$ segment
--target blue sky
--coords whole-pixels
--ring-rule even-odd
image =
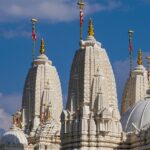
[[[73,57],[76,50],[79,46],[79,19],[78,10],[76,4],[76,0],[6,0],[0,0],[0,44],[1,48],[0,61],[0,119],[1,124],[0,128],[8,128],[8,122],[6,119],[10,121],[10,115],[17,109],[18,109],[21,103],[21,99],[25,78],[32,61],[31,54],[32,43],[31,42],[31,24],[30,19],[35,17],[39,20],[37,24],[37,41],[36,56],[39,52],[40,41],[42,37],[45,39],[45,45],[46,53],[53,62],[53,63],[57,68],[61,80],[64,99],[67,97],[67,90],[70,68]],[[137,56],[137,52],[140,47],[143,51],[144,55],[148,55],[150,48],[150,21],[149,17],[150,11],[150,0],[86,0],[84,30],[84,40],[87,36],[88,21],[91,16],[94,24],[96,39],[101,42],[106,49],[115,72],[118,89],[118,96],[120,101],[124,83],[128,75],[129,66],[128,61],[129,54],[128,49],[128,29],[130,28],[134,30],[133,42],[134,48],[133,55],[134,63]]]

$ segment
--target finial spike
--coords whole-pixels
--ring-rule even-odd
[[[92,19],[90,17],[89,24],[88,36],[94,36],[94,29]]]
[[[141,49],[139,49],[138,54],[138,62],[137,60],[138,65],[142,65],[143,64],[142,57],[142,53]]]
[[[40,49],[40,54],[45,54],[45,50],[44,39],[42,37]]]

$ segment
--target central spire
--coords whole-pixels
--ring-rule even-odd
[[[45,50],[44,39],[42,37],[40,49],[40,54],[45,54]]]
[[[93,36],[94,38],[94,29],[92,19],[90,17],[89,24],[88,36]]]

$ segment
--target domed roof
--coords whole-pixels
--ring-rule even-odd
[[[1,139],[1,144],[8,145],[27,145],[28,143],[27,139],[25,135],[21,129],[16,127],[15,125],[11,128],[10,129],[10,130],[5,133],[4,134]]]
[[[129,108],[127,112],[123,114],[122,118],[121,119],[122,126],[124,131],[127,132],[131,132],[142,129],[143,128],[150,123],[150,116],[149,118],[150,112],[150,98],[145,98],[145,100],[140,101],[136,103],[133,107]]]
[[[49,119],[51,120],[48,120],[44,123],[40,125],[36,132],[36,136],[39,137],[48,137],[58,135],[60,135],[59,126],[59,124],[53,119]]]

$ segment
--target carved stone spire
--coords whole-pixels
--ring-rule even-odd
[[[110,133],[110,135],[115,133],[118,137],[117,138],[119,139],[122,130],[121,127],[119,110],[117,104],[117,96],[116,89],[115,80],[113,72],[107,53],[105,49],[101,47],[101,43],[98,42],[94,37],[94,30],[91,18],[89,24],[89,29],[88,36],[87,40],[81,42],[81,49],[77,50],[72,64],[70,76],[70,80],[68,92],[68,99],[67,103],[66,110],[63,111],[62,116],[62,133],[61,131],[62,148],[63,150],[70,149],[75,149],[87,147],[88,150],[99,149],[106,149],[102,146],[98,146],[99,137],[104,134]],[[109,140],[105,139],[105,146],[111,141],[109,136]],[[115,149],[115,147],[109,147],[109,149]],[[102,90],[103,96],[101,93],[100,88]],[[70,136],[75,137],[70,139]]]
[[[138,52],[138,59],[137,64],[138,64],[133,71],[132,71],[130,76],[126,82],[125,87],[123,93],[122,100],[122,104],[121,113],[122,115],[131,107],[136,103],[141,100],[145,98],[147,94],[147,92],[149,85],[147,74],[147,71],[143,65],[142,58],[142,52],[140,49]]]
[[[23,124],[25,128],[26,133],[32,136],[34,136],[35,133],[40,124],[48,118],[46,118],[47,108],[48,104],[51,103],[53,108],[51,111],[52,111],[52,115],[55,120],[59,125],[59,132],[60,130],[60,117],[62,110],[62,97],[60,80],[56,68],[52,64],[52,63],[45,54],[44,43],[44,39],[42,39],[41,42],[40,51],[40,55],[34,60],[30,69],[29,70],[26,80],[25,84],[24,89],[22,104],[23,119]]]

